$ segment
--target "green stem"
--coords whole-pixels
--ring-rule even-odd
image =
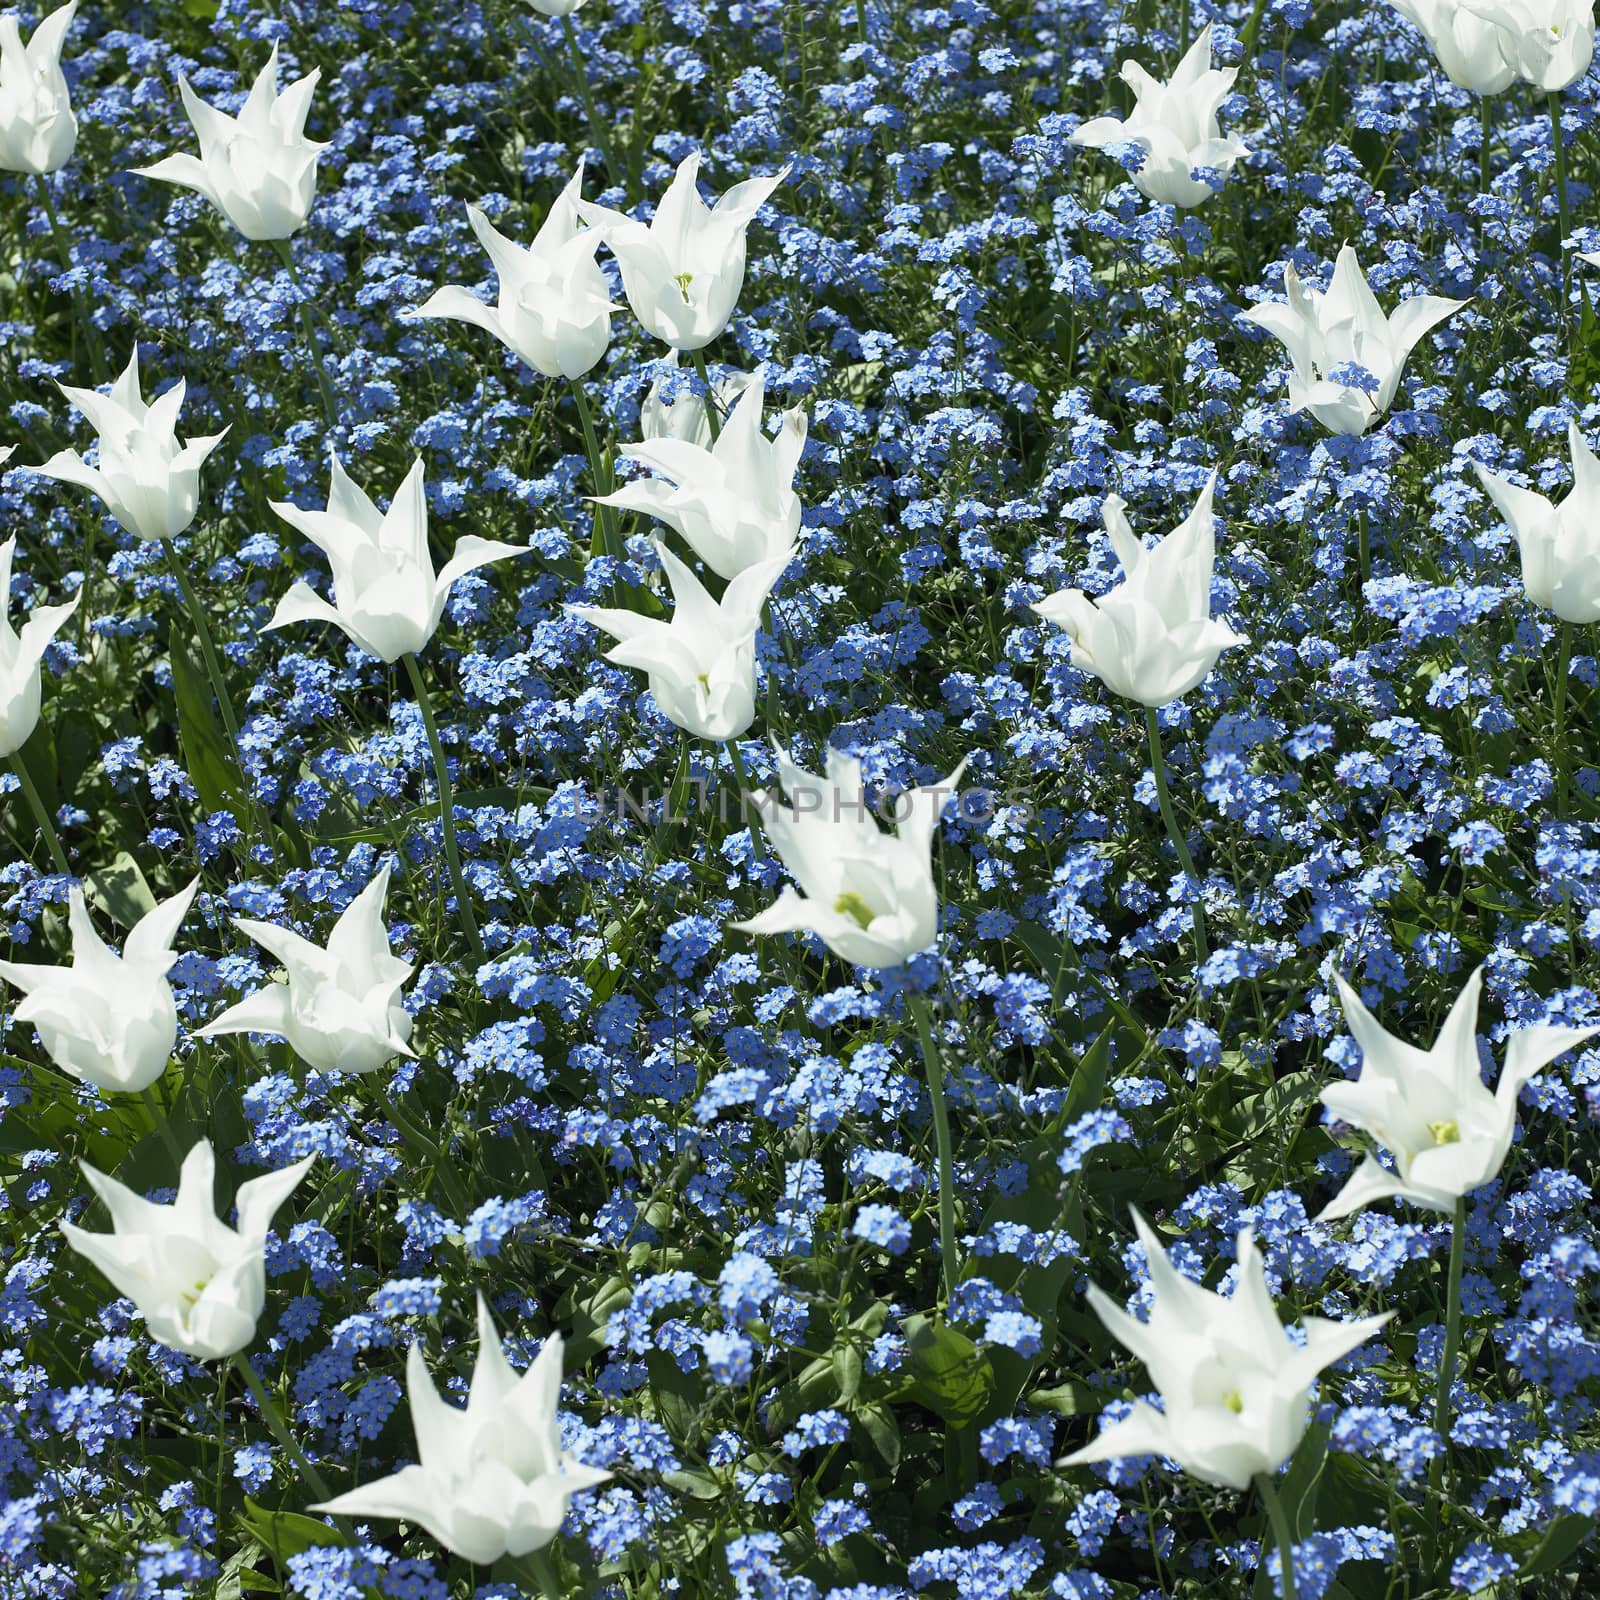
[[[430,697],[417,660],[413,653],[407,653],[403,658],[423,720],[434,766],[445,852],[458,904],[458,911],[480,965],[485,958],[485,952],[462,870],[455,828],[453,797],[444,750],[438,732]]]
[[[1492,104],[1489,96],[1483,94],[1480,98],[1480,192],[1488,196],[1492,190]]]
[[[203,609],[190,581],[185,568],[172,549],[170,541],[163,541],[168,564],[177,584],[199,644],[204,664],[230,741],[230,755],[238,763],[239,725]]]
[[[1363,585],[1371,578],[1371,557],[1369,527],[1367,513],[1364,508],[1357,512],[1358,526],[1358,568],[1361,581]]]
[[[1467,1215],[1466,1198],[1457,1198],[1453,1217],[1446,1293],[1447,1297],[1445,1338],[1436,1390],[1434,1427],[1441,1440],[1441,1452],[1430,1465],[1430,1486],[1437,1496],[1443,1489],[1445,1459],[1448,1454],[1452,1391],[1461,1339],[1462,1307],[1462,1287]],[[1442,1502],[1434,1510],[1435,1517],[1442,1517]]]
[[[1570,288],[1570,257],[1565,244],[1572,231],[1568,195],[1567,155],[1565,147],[1560,96],[1552,92],[1548,97],[1555,165],[1560,238],[1558,242],[1562,296],[1561,318],[1564,325],[1568,317]]]
[[[1254,56],[1265,11],[1266,0],[1255,0],[1251,13],[1240,35],[1241,54],[1240,61],[1247,62]]]
[[[61,227],[53,204],[48,177],[36,175],[37,186],[54,242],[60,255],[63,275],[70,273],[73,265],[70,246]],[[97,385],[109,381],[101,346],[97,337],[90,337],[87,342],[91,368]],[[85,329],[92,329],[87,299],[83,293],[75,287],[70,291]],[[72,327],[72,352],[75,365],[77,349],[77,321]]]
[[[1190,32],[1190,5],[1189,0],[1180,0],[1179,9],[1178,45],[1180,52],[1188,48]]]
[[[1288,1521],[1281,1502],[1269,1475],[1261,1472],[1254,1480],[1259,1495],[1265,1508],[1280,1552],[1281,1566],[1281,1600],[1298,1600],[1293,1553],[1293,1540]]]
[[[715,394],[708,372],[703,350],[696,350],[691,353],[691,362],[705,390],[705,413],[713,444],[720,438],[722,420],[719,414]]]
[[[416,1123],[401,1113],[387,1089],[381,1083],[375,1085],[386,1114],[398,1132],[431,1163],[457,1220],[465,1221],[473,1209],[467,1197],[459,1187],[444,1148]]]
[[[312,316],[310,299],[304,291],[289,240],[278,239],[269,241],[289,275],[295,291],[298,317],[317,379],[326,419],[330,432],[337,431],[339,424],[338,408],[319,348],[318,331]],[[334,347],[331,329],[324,323],[330,349]]]
[[[739,800],[742,816],[749,790],[749,780],[738,741],[735,737],[727,741],[725,746],[733,768],[739,792]],[[752,853],[757,862],[764,861],[768,853],[758,819],[749,817],[747,824],[752,843]]]
[[[580,421],[588,461],[599,495],[609,495],[614,491],[615,482],[610,463],[601,450],[591,410],[581,378],[569,380]],[[618,560],[626,559],[626,552],[617,523],[615,507],[596,505],[596,536],[591,542],[591,556],[604,554]]]
[[[942,1059],[933,1033],[931,1017],[922,996],[907,989],[904,995],[906,1008],[916,1027],[930,1096],[937,1151],[937,1165],[939,1229],[946,1305],[952,1300],[959,1277],[955,1237],[955,1203],[951,1131],[944,1089]]]
[[[43,802],[19,747],[11,756],[11,764],[33,816],[40,835],[45,842],[57,873],[71,878],[72,873],[52,820]]]
[[[561,19],[581,99],[588,122],[592,144],[600,151],[608,173],[614,182],[621,183],[631,175],[618,165],[593,98],[585,63],[572,18],[569,13]]]
[[[1202,899],[1201,882],[1185,837],[1179,825],[1169,794],[1157,711],[1155,707],[1145,707],[1147,733],[1153,773],[1161,815],[1181,867],[1191,882],[1195,898],[1193,904],[1193,925],[1197,967],[1205,962],[1209,955]]]
[[[565,1588],[558,1577],[545,1547],[525,1554],[523,1563],[541,1595],[547,1600],[564,1600]]]
[[[168,1151],[178,1171],[182,1170],[184,1155],[177,1142],[166,1113],[150,1087],[139,1090],[141,1099],[148,1111],[157,1131]]]
[[[318,1470],[308,1459],[289,1433],[280,1410],[245,1352],[239,1351],[233,1358],[233,1363],[243,1378],[271,1432],[292,1459],[321,1504],[333,1499],[331,1491]]]
[[[1567,815],[1570,778],[1570,755],[1566,738],[1566,720],[1573,636],[1572,624],[1564,621],[1560,624],[1558,666],[1554,698],[1553,750],[1556,764],[1556,820],[1565,820]]]

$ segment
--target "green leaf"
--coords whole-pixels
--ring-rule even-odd
[[[1060,1125],[1064,1128],[1080,1117],[1098,1109],[1103,1102],[1111,1059],[1111,1044],[1114,1027],[1107,1027],[1097,1038],[1080,1060],[1073,1076],[1067,1099],[1060,1118]]]
[[[294,1512],[269,1510],[247,1497],[241,1519],[250,1533],[272,1556],[281,1572],[290,1558],[314,1547],[342,1545],[345,1541],[339,1531],[309,1516]]]
[[[154,909],[157,902],[135,858],[124,850],[107,866],[97,868],[88,873],[86,880],[91,898],[122,928],[131,929],[145,914]]]
[[[982,1351],[973,1341],[950,1326],[916,1314],[903,1323],[908,1349],[907,1368],[911,1379],[901,1392],[958,1428],[980,1417],[994,1386],[994,1374]]]
[[[1595,1518],[1577,1514],[1570,1514],[1559,1518],[1546,1529],[1543,1538],[1518,1569],[1518,1576],[1525,1578],[1541,1576],[1559,1571],[1595,1531]]]
[[[175,623],[169,634],[169,650],[180,737],[186,770],[207,812],[228,810],[242,820],[248,809],[248,793],[235,758],[214,716],[210,684],[191,656]]]

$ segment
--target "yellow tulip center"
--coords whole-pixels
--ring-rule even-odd
[[[193,1310],[209,1285],[209,1279],[196,1281],[191,1288],[180,1293],[179,1298],[186,1310]]]
[[[1244,1408],[1244,1403],[1241,1393],[1236,1389],[1227,1392],[1223,1397],[1224,1403],[1229,1411],[1235,1414],[1241,1414]]]
[[[833,908],[836,913],[851,917],[862,929],[867,929],[874,919],[874,914],[862,897],[853,891],[847,891],[838,895]]]
[[[684,272],[675,276],[672,281],[677,285],[686,303],[689,295],[689,288],[692,281],[693,273]]]
[[[1436,1147],[1460,1142],[1461,1136],[1458,1122],[1452,1120],[1429,1123],[1429,1131]]]

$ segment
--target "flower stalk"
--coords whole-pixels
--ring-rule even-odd
[[[1209,954],[1204,914],[1202,883],[1171,801],[1165,767],[1157,709],[1146,706],[1145,718],[1153,774],[1159,806],[1165,827],[1182,869],[1193,886],[1193,930],[1197,966],[1204,964]]]
[[[937,1152],[937,1174],[939,1230],[945,1299],[947,1306],[952,1300],[959,1277],[955,1238],[954,1179],[951,1129],[943,1082],[944,1070],[931,1019],[924,997],[908,989],[905,993],[905,1004],[916,1028],[930,1097]]]
[[[438,731],[430,696],[415,654],[407,653],[402,657],[422,716],[433,762],[446,860],[457,900],[458,911],[475,955],[480,963],[486,956],[461,865],[454,818],[453,794],[445,754]]]
[[[1289,1523],[1280,1498],[1270,1476],[1262,1472],[1255,1478],[1255,1485],[1267,1514],[1280,1553],[1281,1573],[1280,1589],[1282,1600],[1297,1600],[1297,1589],[1294,1564],[1294,1545]]]

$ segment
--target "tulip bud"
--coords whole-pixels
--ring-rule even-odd
[[[277,89],[278,47],[275,43],[269,59],[256,79],[238,117],[229,117],[198,98],[183,75],[178,78],[180,96],[200,143],[200,157],[178,153],[134,174],[196,190],[220,210],[245,238],[255,241],[287,240],[305,224],[314,198],[319,157],[328,146],[305,138],[304,128],[320,68],[295,82],[280,95]]]
[[[40,468],[41,475],[90,489],[125,529],[145,541],[169,538],[188,529],[198,510],[200,467],[229,430],[180,445],[174,429],[187,392],[183,379],[148,405],[143,402],[136,346],[124,371],[115,381],[108,397],[96,391],[60,385],[63,394],[99,433],[99,465],[90,468],[76,450],[61,450]]]
[[[17,14],[11,11],[0,17],[0,170],[43,175],[63,167],[74,153],[78,129],[60,62],[65,36],[75,16],[76,0],[71,1],[38,24],[27,46],[22,44]]]
[[[14,1012],[18,1021],[32,1022],[50,1059],[64,1072],[103,1091],[137,1093],[157,1081],[165,1071],[178,1035],[177,1012],[167,973],[177,957],[170,946],[198,888],[198,878],[185,889],[147,912],[130,932],[120,957],[103,942],[93,924],[81,888],[73,887],[68,900],[73,960],[68,968],[0,961],[0,975],[27,996]]]

